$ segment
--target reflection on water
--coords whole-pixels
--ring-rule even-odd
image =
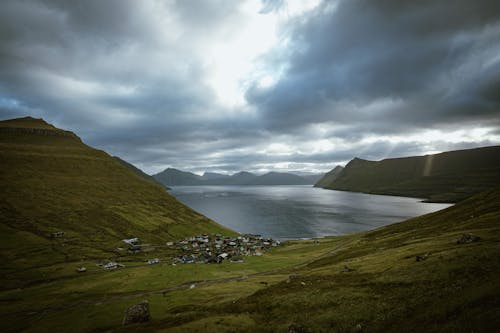
[[[295,186],[178,186],[173,188],[171,192],[176,198],[193,209],[230,228],[241,233],[249,233],[260,234],[278,239],[289,239],[306,238],[346,234],[368,230],[445,208],[451,205],[445,204],[422,203],[419,199],[401,197],[385,196],[327,190],[315,188],[307,185],[297,185]]]

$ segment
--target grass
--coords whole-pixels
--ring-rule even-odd
[[[368,232],[348,236],[289,242],[268,252],[263,257],[248,257],[244,263],[226,263],[219,265],[173,265],[138,266],[111,272],[98,271],[84,276],[68,271],[69,276],[25,288],[5,291],[0,294],[2,322],[12,322],[4,331],[97,331],[122,331],[121,322],[124,309],[145,299],[151,303],[152,322],[134,325],[133,329],[148,332],[287,332],[292,325],[308,332],[394,332],[403,330],[410,332],[494,332],[500,324],[500,224],[500,189],[474,197],[448,209]],[[479,241],[466,244],[456,244],[462,233],[470,233],[482,237]],[[426,254],[428,259],[418,262],[416,256]]]

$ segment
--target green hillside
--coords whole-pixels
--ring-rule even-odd
[[[466,150],[454,151],[431,155],[401,158],[386,159],[379,161],[370,161],[356,158],[349,162],[341,173],[334,179],[330,181],[320,181],[317,186],[329,189],[406,196],[426,198],[430,201],[439,202],[457,202],[477,193],[490,189],[500,184],[500,146],[493,146]]]
[[[500,326],[500,213],[500,188],[476,196],[447,209],[369,232],[339,237],[287,242],[259,257],[249,257],[242,263],[226,263],[218,265],[172,265],[163,257],[165,264],[149,265],[129,263],[127,268],[110,272],[96,268],[84,275],[73,272],[44,271],[48,279],[42,283],[0,291],[0,319],[4,332],[102,332],[106,331],[177,332],[438,332],[496,332]],[[124,309],[148,299],[151,310],[151,321],[122,328]]]
[[[78,261],[94,258],[109,258],[124,255],[116,249],[124,244],[119,240],[130,237],[138,237],[146,243],[162,244],[166,241],[204,232],[229,232],[224,228],[188,208],[169,195],[162,186],[145,179],[104,152],[87,146],[73,133],[57,129],[40,119],[24,118],[0,122],[0,182],[2,190],[0,194],[1,270],[15,284],[20,276],[38,275],[36,267],[58,263]],[[55,232],[64,232],[64,237],[52,238]]]

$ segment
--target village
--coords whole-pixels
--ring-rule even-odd
[[[234,262],[243,262],[245,256],[262,256],[265,250],[281,245],[280,241],[269,238],[264,238],[260,235],[247,234],[236,237],[226,237],[219,234],[210,235],[204,234],[175,241],[166,242],[165,246],[176,253],[171,262],[172,265],[197,263],[200,264],[208,264],[221,263],[225,261]],[[127,251],[131,254],[136,254],[141,253],[143,248],[151,246],[148,244],[142,244],[139,238],[135,237],[121,240],[128,246]],[[106,260],[97,265],[106,270],[112,270],[125,267],[124,265],[111,260]],[[146,260],[146,263],[150,265],[158,264],[162,261],[158,258],[151,258]],[[77,268],[77,272],[83,273],[87,270],[84,266]]]
[[[167,242],[166,245],[179,251],[179,255],[173,259],[173,264],[180,263],[186,264],[195,263],[203,263],[207,264],[214,263],[220,263],[226,260],[233,262],[243,262],[243,256],[261,256],[265,250],[281,245],[280,241],[264,238],[260,235],[247,234],[236,237],[225,237],[219,234],[209,235],[204,234],[194,237],[186,238],[176,242]]]

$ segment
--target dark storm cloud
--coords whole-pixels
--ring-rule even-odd
[[[301,127],[304,123],[331,122],[357,125],[358,130],[379,132],[398,131],[452,122],[459,124],[464,121],[490,121],[500,118],[499,96],[500,62],[500,3],[496,1],[365,1],[325,1],[315,11],[289,25],[289,41],[281,61],[288,63],[288,68],[275,86],[263,90],[256,85],[247,91],[247,100],[265,113],[273,130],[286,130],[292,127]],[[395,102],[382,108],[371,108],[378,102]]]
[[[435,127],[451,131],[467,126],[490,127],[489,136],[499,136],[500,74],[500,4],[494,1],[325,1],[313,10],[302,15],[289,17],[281,31],[287,43],[277,46],[261,58],[258,68],[282,74],[276,84],[266,88],[245,79],[247,105],[230,108],[220,103],[210,80],[214,73],[205,53],[214,43],[239,33],[247,14],[243,13],[244,2],[227,0],[200,1],[190,0],[175,1],[93,0],[85,1],[43,0],[7,1],[0,2],[0,119],[30,115],[43,118],[56,125],[76,132],[87,143],[124,158],[149,171],[159,171],[168,166],[199,172],[206,170],[225,171],[278,169],[287,164],[296,169],[326,170],[355,156],[372,159],[496,143],[487,139],[480,141],[448,142],[442,138],[429,142],[407,141],[397,142],[386,137],[372,138],[378,134],[413,133]],[[263,0],[259,15],[287,14],[287,0]],[[336,142],[324,149],[315,149],[315,141]],[[290,148],[282,152],[269,149],[270,144],[280,144]]]
[[[228,111],[215,103],[214,91],[202,81],[206,75],[198,47],[214,34],[221,33],[240,18],[238,4],[231,1],[200,2],[182,1],[174,3],[155,1],[146,2],[130,1],[6,1],[1,4],[0,17],[0,110],[2,118],[29,115],[41,117],[59,126],[74,130],[91,144],[106,148],[116,147],[119,142],[122,148],[115,153],[124,153],[129,157],[144,145],[175,142],[180,150],[186,140],[214,140],[225,133],[243,125],[227,126],[228,122],[240,124],[242,120],[216,115]]]

